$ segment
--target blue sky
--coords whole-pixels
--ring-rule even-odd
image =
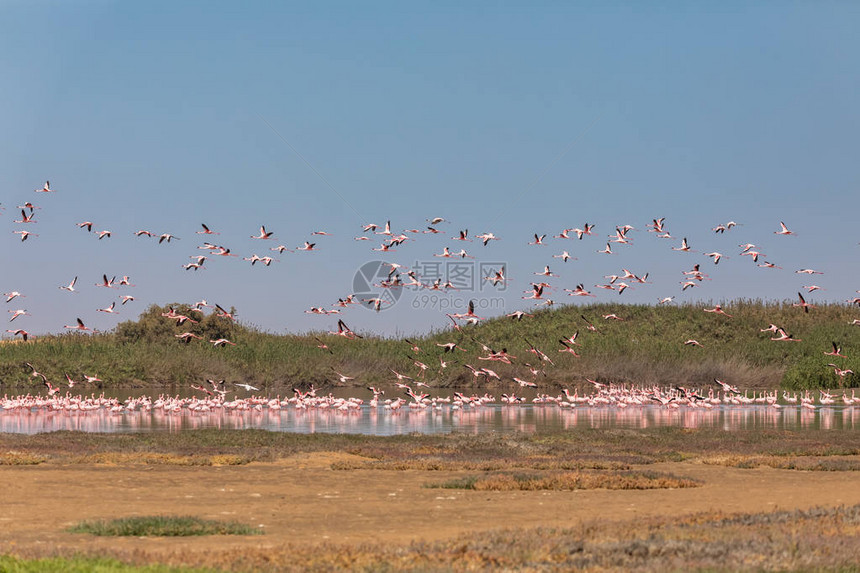
[[[843,302],[860,290],[856,221],[860,75],[856,68],[860,6],[850,2],[769,2],[389,3],[132,3],[95,2],[7,2],[0,5],[1,108],[0,291],[26,294],[4,306],[29,311],[6,327],[57,333],[77,317],[102,330],[138,316],[149,304],[205,300],[237,308],[241,321],[276,333],[334,329],[338,316],[310,316],[304,310],[330,304],[352,292],[354,272],[368,261],[386,260],[412,267],[448,247],[468,250],[476,264],[504,262],[512,279],[504,292],[465,288],[434,300],[410,291],[383,313],[353,307],[340,316],[354,329],[386,335],[408,334],[446,326],[445,310],[462,313],[469,298],[489,306],[488,317],[534,306],[520,297],[546,263],[557,275],[550,298],[561,304],[616,300],[654,304],[667,295],[679,302],[750,298],[792,300],[805,284],[825,287],[807,298]],[[374,253],[382,238],[357,243],[363,223],[391,221],[393,229],[425,228],[425,218],[445,217],[444,235],[417,235],[392,253]],[[239,258],[214,257],[197,273],[181,268],[202,243],[201,222],[222,233],[211,241],[230,248]],[[269,267],[252,266],[240,257],[271,255],[271,246],[298,247],[319,229],[333,234],[316,240],[319,252],[285,252]],[[529,247],[533,233],[553,235],[586,222],[596,224],[596,236]],[[621,293],[592,288],[625,267],[651,281]],[[597,254],[617,225],[632,224],[633,246],[615,245],[616,255]],[[698,262],[713,280],[681,293],[681,272]],[[749,241],[783,269],[760,269],[736,246]],[[486,246],[449,240],[461,229],[502,237]],[[129,275],[136,287],[115,290],[94,287],[103,275]],[[97,312],[123,293],[136,297],[115,316]],[[657,239],[644,225],[660,216],[675,239]],[[132,235],[140,228],[181,238],[167,245]],[[86,219],[113,235],[101,241],[74,225]],[[15,224],[25,201],[36,203],[35,224]],[[569,298],[563,290],[582,282],[597,298]],[[275,232],[273,242],[250,239],[262,225]],[[742,224],[721,236],[710,229],[731,219]],[[672,252],[685,235],[698,253]],[[713,250],[727,256],[716,267],[702,254]],[[77,294],[57,289],[79,275]],[[774,236],[783,220],[798,236]],[[564,250],[579,259],[563,263],[551,256]],[[39,234],[23,242],[12,231],[23,229]],[[809,277],[793,271],[811,267],[826,273]],[[33,193],[47,179],[56,193]]]

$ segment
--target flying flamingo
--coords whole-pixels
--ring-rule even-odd
[[[809,308],[815,308],[815,305],[810,304],[806,302],[804,298],[800,292],[798,292],[799,303],[792,303],[792,307],[802,307],[805,313],[809,313]]]
[[[832,351],[827,352],[825,350],[824,355],[832,356],[836,357],[847,358],[847,356],[841,354],[841,348],[836,342],[832,342]]]
[[[96,332],[96,330],[86,327],[81,319],[77,317],[76,321],[76,325],[64,325],[64,328],[82,331],[87,331]]]
[[[794,338],[783,329],[779,328],[776,333],[778,335],[775,337],[771,337],[770,340],[775,341],[794,341],[798,342],[802,340]]]
[[[17,297],[25,297],[25,295],[23,295],[19,292],[17,291],[13,291],[8,293],[4,293],[4,297],[5,295],[7,297],[6,302],[10,302]]]
[[[179,334],[173,335],[182,342],[188,344],[193,339],[202,339],[202,336],[197,335],[191,332],[184,332]]]
[[[566,340],[560,339],[559,342],[564,348],[559,349],[559,352],[569,353],[576,357],[581,356],[575,350]]]
[[[499,240],[498,236],[497,238],[493,233],[484,233],[480,235],[476,235],[475,237],[481,240],[484,246],[486,246],[490,240]]]
[[[12,330],[8,329],[5,331],[14,335],[18,335],[22,336],[23,341],[27,341],[29,336],[30,336],[28,331],[22,329],[18,329]]]
[[[788,229],[784,223],[785,222],[780,222],[780,230],[778,231],[774,231],[774,234],[783,235],[796,235],[796,234]]]
[[[224,308],[217,304],[216,303],[215,307],[217,315],[222,318],[226,318],[232,321],[236,320],[234,315],[237,313],[235,311],[227,312]]]
[[[38,234],[32,233],[24,230],[20,230],[18,231],[13,231],[13,233],[22,235],[21,236],[21,240],[22,242],[26,240],[30,236],[38,236]]]
[[[597,296],[589,292],[585,289],[583,284],[578,284],[574,290],[569,289],[565,289],[569,294],[569,296],[590,296],[594,297]]]
[[[97,311],[102,312],[114,314],[112,313],[119,313],[115,309],[116,302],[115,301],[111,303],[111,305],[105,308],[101,308],[97,309]]]
[[[273,232],[267,232],[265,226],[261,225],[260,230],[260,234],[255,236],[253,235],[252,234],[251,238],[258,239],[263,239],[263,240],[272,238]]]
[[[342,336],[348,339],[363,338],[351,330],[347,326],[341,318],[338,322],[338,331],[330,331],[329,334],[337,335]]]
[[[534,315],[526,313],[527,312],[521,311],[515,311],[511,313],[506,315],[506,316],[514,319],[519,321],[520,319],[521,321],[523,317],[533,317]]]
[[[709,253],[705,253],[705,256],[712,257],[715,265],[719,263],[719,262],[723,256],[721,253],[717,252],[713,252]]]
[[[313,338],[318,342],[317,347],[330,353],[331,354],[333,354],[333,352],[329,347],[327,344],[317,337]]]
[[[9,320],[10,323],[20,316],[25,315],[30,315],[30,313],[25,310],[21,309],[17,309],[19,310],[9,310],[8,312],[12,314],[12,316]]]
[[[25,211],[23,210],[21,211],[22,219],[20,220],[15,220],[12,222],[17,223],[32,223],[36,222],[33,219],[33,214],[27,215]]]
[[[351,380],[355,380],[355,377],[351,377],[341,373],[336,370],[332,367],[332,371],[338,376],[340,384],[341,383],[345,383]]]
[[[201,223],[201,225],[203,229],[202,231],[198,231],[195,233],[199,234],[214,235],[220,234],[220,233],[212,231],[206,224]]]
[[[708,309],[702,309],[706,312],[724,315],[725,316],[731,318],[731,315],[727,314],[722,308],[720,304],[716,304],[714,308]]]
[[[74,286],[78,278],[77,276],[68,284],[70,285],[62,286],[58,287],[58,288],[69,291],[70,292],[76,292]]]
[[[47,382],[47,379],[45,375],[37,371],[35,367],[31,364],[29,362],[25,362],[25,365],[29,367],[32,371],[31,376],[35,378],[39,377],[44,381],[42,382]]]
[[[460,313],[451,315],[452,317],[460,319],[465,318],[472,318],[478,320],[484,320],[480,317],[474,313],[474,300],[470,300],[468,304],[467,313]]]
[[[586,222],[583,229],[575,228],[571,230],[576,233],[579,240],[581,240],[584,235],[591,235],[595,234],[591,231],[594,229],[594,224],[590,225]]]
[[[686,236],[682,239],[682,243],[680,247],[672,247],[672,250],[686,252],[691,252],[691,250],[687,242]]]
[[[101,283],[95,283],[95,286],[110,288],[116,288],[113,284],[115,280],[116,277],[114,277],[109,280],[106,276],[106,275],[107,274],[103,275],[103,282]]]

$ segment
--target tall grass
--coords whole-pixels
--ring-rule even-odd
[[[105,520],[97,520],[83,521],[67,529],[73,533],[84,533],[100,536],[140,536],[177,537],[211,535],[255,535],[262,534],[261,530],[239,523],[208,520],[190,516],[160,516],[139,516]]]
[[[838,377],[828,363],[860,373],[860,344],[857,340],[858,327],[849,324],[859,314],[846,304],[821,305],[807,314],[789,304],[737,299],[722,305],[731,318],[704,312],[709,303],[665,307],[605,303],[540,311],[521,321],[501,317],[458,330],[435,331],[414,340],[422,350],[415,356],[405,341],[368,335],[361,339],[349,340],[318,331],[302,335],[277,335],[238,325],[217,317],[186,328],[160,316],[162,309],[153,306],[135,322],[122,323],[112,332],[87,336],[71,333],[0,345],[0,381],[5,389],[37,388],[41,383],[24,363],[30,362],[56,385],[66,373],[78,380],[82,374],[98,375],[102,387],[160,387],[166,390],[208,378],[249,383],[270,391],[283,391],[296,386],[324,386],[338,383],[333,369],[355,377],[357,386],[393,381],[392,369],[415,376],[420,373],[412,358],[428,364],[427,381],[436,386],[462,386],[476,383],[464,364],[493,369],[510,383],[511,377],[530,377],[525,363],[545,365],[545,374],[537,380],[548,386],[587,385],[586,379],[634,384],[704,384],[718,378],[746,388],[785,387],[860,386],[860,374]],[[516,358],[511,365],[476,359],[483,354],[479,342],[498,350],[505,348]],[[579,358],[560,352],[559,340],[579,331]],[[802,341],[798,342],[770,341],[771,333],[759,331],[775,323]],[[173,334],[194,329],[205,339],[183,344]],[[229,338],[237,345],[217,348],[205,341],[216,336]],[[834,341],[842,346],[846,359],[823,355]],[[468,351],[445,354],[437,344],[456,342]],[[528,340],[553,360],[554,366],[529,353]],[[590,332],[582,315],[597,326],[599,332]],[[703,347],[684,346],[687,339],[696,339]],[[318,339],[328,345],[331,352],[318,347]],[[611,313],[625,320],[603,320]],[[440,357],[448,361],[448,368],[440,369]]]

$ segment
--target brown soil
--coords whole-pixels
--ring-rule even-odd
[[[255,463],[243,466],[190,467],[133,465],[44,465],[0,467],[4,511],[0,515],[0,549],[30,555],[61,549],[138,551],[151,556],[165,553],[279,545],[287,542],[314,543],[325,541],[343,543],[377,542],[391,544],[456,537],[461,533],[517,526],[569,526],[592,520],[631,520],[643,516],[688,514],[701,511],[753,512],[860,503],[860,489],[855,472],[812,472],[766,468],[740,469],[686,462],[649,465],[653,469],[703,481],[703,487],[671,490],[488,492],[425,488],[424,484],[441,482],[466,473],[417,471],[331,470],[331,462],[349,460],[352,455],[324,453],[295,456],[276,463]],[[80,520],[157,514],[180,515],[235,521],[262,527],[267,535],[244,537],[152,538],[100,538],[63,531]]]

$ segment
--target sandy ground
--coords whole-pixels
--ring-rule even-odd
[[[351,457],[338,454],[311,454],[272,463],[214,467],[74,465],[0,466],[3,511],[0,515],[0,551],[73,547],[81,549],[113,548],[146,552],[207,551],[215,548],[275,546],[287,542],[398,543],[449,538],[462,533],[511,526],[569,526],[597,519],[626,520],[648,515],[680,515],[707,510],[751,512],[860,503],[860,489],[855,472],[811,472],[765,468],[737,469],[683,462],[656,464],[647,468],[703,480],[703,487],[676,490],[540,492],[482,492],[424,488],[424,484],[443,481],[464,473],[448,472],[360,470],[338,471],[330,469],[331,462]],[[154,514],[184,515],[237,521],[262,527],[267,535],[243,537],[221,536],[190,538],[96,538],[88,535],[66,533],[64,529],[80,520]]]

